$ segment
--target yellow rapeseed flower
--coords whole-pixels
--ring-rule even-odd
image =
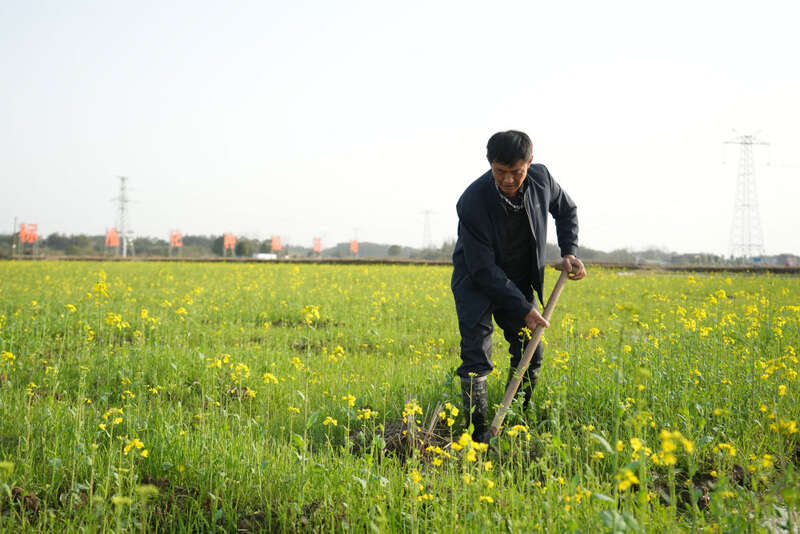
[[[786,436],[789,436],[798,432],[798,426],[796,421],[792,420],[786,421],[782,418],[780,418],[777,423],[770,423],[770,429]]]
[[[265,384],[268,383],[278,384],[278,379],[272,374],[268,372],[266,372],[262,377],[262,379]]]
[[[677,460],[676,456],[670,452],[662,452],[659,456],[659,461],[665,465],[672,465],[676,464]]]
[[[378,412],[373,410],[369,408],[363,408],[359,409],[357,417],[359,419],[368,420],[372,418],[377,418]]]
[[[634,484],[638,484],[639,480],[637,476],[633,473],[633,471],[627,468],[623,468],[618,474],[617,472],[616,478],[618,481],[618,490],[623,492],[630,488]]]
[[[138,438],[134,438],[133,440],[129,441],[123,449],[124,455],[128,455],[129,452],[134,448],[138,449],[142,449],[144,445]]]
[[[512,438],[516,437],[518,435],[524,434],[528,434],[528,427],[524,425],[517,424],[510,428],[507,432],[508,436]]]
[[[102,416],[104,420],[108,420],[109,417],[114,414],[118,414],[122,415],[124,411],[120,408],[116,408],[112,407],[105,412],[103,416]]]
[[[731,445],[727,443],[720,443],[713,448],[713,452],[718,453],[722,452],[723,453],[727,452],[728,456],[735,457],[736,455],[736,449]]]

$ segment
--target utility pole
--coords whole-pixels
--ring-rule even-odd
[[[353,234],[354,238],[350,243],[350,251],[353,257],[358,257],[359,244],[358,240],[358,236],[359,228],[355,227],[353,230]]]
[[[17,223],[18,219],[15,215],[11,236],[11,254],[12,258],[15,257],[16,253],[18,237],[17,237]]]
[[[730,237],[730,252],[733,259],[741,258],[749,262],[760,261],[764,253],[764,245],[758,205],[753,152],[753,145],[761,145],[768,146],[768,143],[759,140],[753,135],[738,135],[734,138],[724,143],[739,145],[740,149],[739,162],[734,206]]]
[[[113,199],[119,202],[118,213],[119,225],[119,235],[121,240],[122,250],[122,256],[127,258],[128,248],[132,249],[130,254],[134,255],[133,238],[133,233],[129,226],[128,211],[127,205],[130,203],[127,190],[127,182],[128,178],[123,176],[119,176],[120,182],[120,195]]]
[[[432,210],[428,209],[421,212],[424,216],[423,232],[422,249],[426,249],[431,248],[432,244],[430,215],[434,213]]]

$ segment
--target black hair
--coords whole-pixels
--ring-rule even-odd
[[[532,154],[532,142],[529,136],[523,132],[514,130],[499,132],[493,135],[489,140],[487,146],[487,158],[490,163],[497,162],[506,165],[512,165],[523,159],[526,162],[530,161]]]

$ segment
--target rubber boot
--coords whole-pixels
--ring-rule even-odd
[[[461,378],[462,401],[468,424],[472,421],[473,429],[472,439],[477,442],[488,443],[488,403],[487,376],[481,377],[473,377]]]
[[[517,392],[517,396],[521,390],[524,394],[523,407],[523,411],[526,411],[530,403],[532,397],[533,389],[536,384],[538,376],[538,372],[532,372],[530,368],[529,368],[524,376]],[[513,365],[509,370],[508,378],[506,384],[506,391],[514,375],[515,369]]]

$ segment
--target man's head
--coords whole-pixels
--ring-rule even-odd
[[[526,176],[527,170],[532,162],[532,142],[528,135],[520,131],[510,130],[503,132],[498,132],[489,139],[487,146],[487,158],[491,166],[494,178],[500,190],[507,196],[513,196],[520,188]]]

